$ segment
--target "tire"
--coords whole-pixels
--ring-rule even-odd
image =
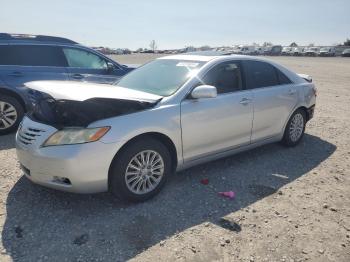
[[[293,113],[288,122],[286,126],[282,142],[285,146],[292,147],[297,145],[301,140],[303,136],[305,131],[306,119],[306,114],[304,110],[300,109],[298,109]]]
[[[165,184],[168,177],[172,171],[171,155],[165,145],[159,141],[151,137],[143,137],[132,142],[115,157],[112,163],[109,175],[109,188],[113,195],[120,199],[120,200],[134,202],[142,202],[147,200],[158,194]],[[153,163],[155,168],[154,175],[150,169],[142,168],[138,170],[133,167],[141,167],[134,158],[137,158],[138,162],[142,163],[141,154],[142,152],[146,160],[149,153],[149,162]],[[139,193],[135,192],[138,188],[137,186],[133,186],[134,182],[137,185],[142,185]],[[154,188],[150,187],[152,181],[154,184]],[[131,182],[127,183],[126,178],[130,179]],[[142,184],[142,178],[147,181]],[[163,169],[158,167],[163,164]],[[162,173],[161,177],[158,173]],[[151,161],[154,155],[153,162]]]
[[[24,115],[24,109],[22,105],[20,104],[18,100],[13,97],[0,94],[0,135],[2,135],[10,133],[17,130],[18,126],[22,119]]]

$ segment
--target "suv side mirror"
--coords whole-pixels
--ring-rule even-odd
[[[114,72],[115,68],[114,64],[110,62],[107,62],[107,72],[110,73]]]
[[[195,99],[206,98],[215,98],[217,95],[217,90],[215,86],[205,85],[201,85],[194,88],[191,93],[191,97]]]

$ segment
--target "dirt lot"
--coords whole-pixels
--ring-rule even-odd
[[[124,261],[130,259],[137,261],[329,261],[350,261],[350,65],[350,58],[311,58],[277,57],[273,59],[298,72],[312,75],[319,91],[315,118],[308,124],[305,137],[299,146],[287,149],[277,144],[269,145],[241,154],[192,168],[173,176],[160,195],[146,203],[126,205],[112,199],[109,194],[89,195],[76,195],[58,192],[34,185],[21,175],[16,159],[14,145],[14,135],[0,137],[0,261]],[[151,59],[152,55],[132,56],[115,57],[119,62],[132,64],[141,63]],[[217,191],[233,190],[237,194],[235,200],[227,200],[218,196]],[[209,185],[199,183],[202,178],[209,178]]]

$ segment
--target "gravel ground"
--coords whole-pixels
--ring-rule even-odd
[[[174,175],[164,189],[156,198],[141,204],[123,204],[113,199],[109,194],[85,195],[73,195],[43,188],[32,184],[21,174],[16,159],[14,145],[14,135],[2,136],[0,142],[0,261],[124,261],[130,259],[136,261],[328,261],[350,261],[350,127],[350,58],[323,58],[277,57],[273,58],[297,72],[311,74],[319,90],[315,118],[308,124],[305,137],[299,146],[287,149],[277,144],[268,145],[247,152],[192,168]],[[152,55],[114,57],[120,62],[134,64],[152,59]],[[237,194],[234,200],[225,199],[217,195],[218,191],[232,190]],[[200,184],[200,179],[209,178],[209,185]]]

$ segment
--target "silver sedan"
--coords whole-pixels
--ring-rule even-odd
[[[125,76],[116,85],[108,85],[74,82],[31,82],[26,84],[31,90],[33,101],[37,101],[33,111],[28,113],[22,122],[16,136],[17,155],[26,177],[35,183],[49,187],[70,192],[87,193],[110,191],[119,198],[130,201],[143,201],[157,194],[164,185],[171,173],[201,163],[220,158],[265,144],[280,141],[287,146],[296,146],[302,139],[307,121],[313,117],[317,90],[308,75],[299,75],[276,63],[261,58],[231,55],[223,56],[177,55],[160,58],[142,66]]]

